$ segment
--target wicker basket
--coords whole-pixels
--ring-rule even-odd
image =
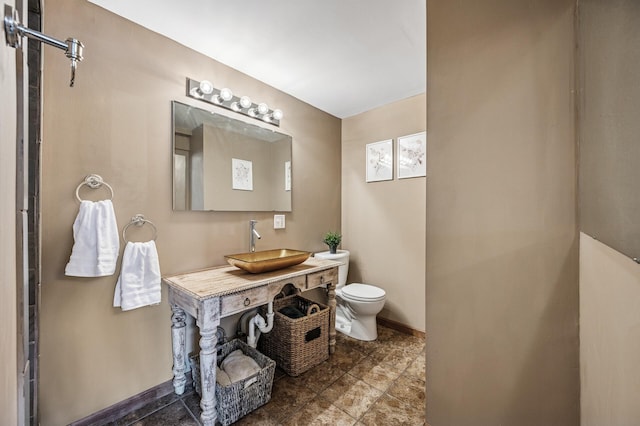
[[[229,354],[237,349],[241,349],[244,354],[253,358],[261,368],[260,372],[243,380],[224,386],[216,383],[215,393],[216,399],[216,408],[218,420],[223,426],[229,425],[266,403],[270,400],[273,380],[276,365],[274,361],[237,338],[218,347],[218,365]],[[192,369],[192,375],[195,389],[200,395],[200,386],[201,382],[199,360],[198,354],[189,356]]]
[[[270,333],[262,334],[260,341],[260,348],[263,353],[275,360],[277,365],[291,376],[297,376],[329,358],[328,338],[330,310],[328,306],[315,302],[297,295],[293,295],[274,300],[274,326]],[[278,311],[287,306],[293,306],[307,315],[296,319],[291,318]],[[266,309],[262,308],[264,314]]]

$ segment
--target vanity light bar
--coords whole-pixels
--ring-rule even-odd
[[[270,109],[266,103],[254,104],[248,96],[236,96],[229,88],[216,89],[208,80],[198,81],[188,78],[186,88],[187,96],[248,116],[279,127],[280,121],[283,117],[283,112],[279,109]]]

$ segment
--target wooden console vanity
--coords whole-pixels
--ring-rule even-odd
[[[338,276],[338,262],[310,258],[303,263],[280,270],[258,274],[251,274],[233,266],[216,267],[188,273],[164,277],[162,281],[168,285],[169,301],[172,311],[173,384],[176,394],[183,394],[186,382],[186,351],[185,347],[186,335],[186,313],[194,317],[200,333],[200,362],[202,382],[201,391],[202,423],[207,426],[213,426],[217,420],[215,394],[217,354],[217,328],[222,318],[264,305],[273,300],[276,295],[280,293],[285,285],[290,284],[303,291],[326,285],[330,310],[329,350],[332,354],[335,349],[335,311],[336,307],[335,292]]]

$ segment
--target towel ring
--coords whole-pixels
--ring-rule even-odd
[[[138,214],[131,218],[130,222],[125,226],[122,232],[122,237],[125,242],[129,242],[126,237],[126,232],[130,225],[135,225],[140,227],[147,223],[153,228],[153,236],[152,240],[155,241],[157,237],[157,229],[155,225],[149,220],[144,218],[144,215]]]
[[[84,184],[92,189],[97,189],[104,185],[110,190],[111,196],[108,200],[113,200],[114,192],[112,187],[102,179],[102,177],[96,174],[92,174],[87,176],[86,176],[84,180],[77,186],[75,193],[77,199],[81,202],[82,200],[79,195],[79,190]]]

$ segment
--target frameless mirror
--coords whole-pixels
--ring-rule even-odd
[[[291,211],[291,154],[292,140],[290,136],[173,100],[172,104],[173,122],[173,206],[174,210],[223,211]]]

